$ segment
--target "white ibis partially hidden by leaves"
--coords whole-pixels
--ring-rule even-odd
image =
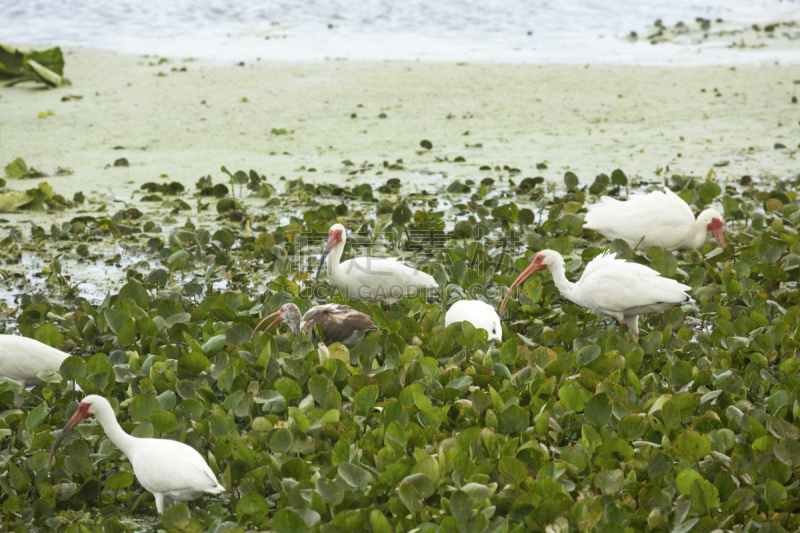
[[[12,335],[0,335],[0,377],[6,377],[18,382],[22,385],[23,389],[28,386],[39,384],[38,374],[44,370],[50,370],[58,372],[63,361],[67,359],[70,355],[31,338]]]
[[[708,233],[711,232],[719,246],[724,246],[723,219],[719,212],[710,208],[703,211],[696,218],[688,204],[666,187],[663,192],[656,191],[646,195],[633,195],[625,203],[604,195],[599,202],[589,206],[585,219],[584,227],[598,232],[611,240],[619,238],[631,245],[639,243],[639,248],[645,250],[656,245],[669,251],[701,248],[708,240]]]
[[[225,493],[225,488],[219,484],[214,474],[202,456],[191,446],[172,440],[134,437],[125,432],[117,421],[113,408],[105,398],[95,395],[90,395],[85,397],[54,443],[48,463],[48,471],[51,467],[55,452],[70,430],[84,419],[94,416],[103,428],[106,435],[116,447],[124,453],[133,466],[134,473],[141,486],[154,495],[159,515],[164,513],[164,498],[168,497],[175,501],[193,501],[204,493]]]
[[[447,312],[445,316],[445,328],[453,323],[466,321],[473,325],[476,329],[484,329],[488,334],[488,341],[502,342],[502,329],[501,320],[494,308],[490,305],[481,301],[475,300],[461,300],[454,303]]]
[[[360,257],[339,263],[346,243],[346,230],[342,224],[334,224],[329,231],[329,239],[320,261],[316,275],[317,284],[323,264],[327,256],[327,270],[330,281],[348,298],[361,301],[395,303],[404,296],[411,296],[425,289],[437,289],[438,285],[433,277],[421,271],[407,266],[393,258]]]
[[[322,327],[325,343],[330,344],[338,342],[350,348],[362,341],[367,332],[379,329],[375,325],[370,317],[346,305],[330,304],[313,307],[302,316],[299,307],[291,302],[283,305],[280,309],[264,318],[254,329],[252,337],[262,324],[272,318],[276,317],[274,321],[268,325],[265,331],[280,322],[284,322],[294,334],[312,331],[317,323]]]
[[[511,286],[502,303],[500,310],[501,315],[513,291],[523,283],[530,275],[539,270],[550,269],[555,285],[564,297],[580,306],[588,308],[594,313],[614,318],[627,325],[632,333],[638,337],[638,315],[663,311],[675,305],[693,300],[684,292],[691,288],[671,279],[662,277],[658,272],[640,264],[616,259],[616,254],[607,252],[596,257],[587,265],[579,281],[572,283],[565,278],[565,264],[561,254],[551,250],[544,250],[534,254],[531,265],[523,271]]]

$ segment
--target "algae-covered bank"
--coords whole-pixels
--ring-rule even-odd
[[[222,179],[221,166],[254,168],[275,184],[280,176],[330,182],[345,180],[342,161],[379,164],[402,159],[406,172],[396,176],[413,181],[414,171],[441,172],[459,178],[478,176],[480,166],[508,165],[526,174],[559,181],[567,169],[589,182],[600,172],[619,167],[647,179],[674,174],[705,174],[712,168],[721,177],[745,174],[780,177],[797,170],[794,154],[800,142],[800,105],[793,103],[800,90],[800,66],[715,66],[680,68],[590,65],[580,66],[390,62],[251,63],[241,66],[132,56],[89,49],[69,49],[65,55],[72,87],[48,92],[29,87],[0,88],[2,115],[0,153],[3,165],[20,156],[31,166],[50,174],[63,167],[74,172],[49,183],[70,197],[76,190],[129,197],[146,181],[176,180],[188,186],[207,173]],[[441,159],[465,158],[455,170]],[[376,170],[358,175],[356,179],[373,182]],[[433,150],[420,151],[423,138],[432,142]],[[128,167],[113,166],[120,157],[128,160]]]

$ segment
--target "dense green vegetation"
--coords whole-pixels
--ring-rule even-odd
[[[135,207],[75,216],[70,223],[10,232],[0,244],[2,261],[12,263],[31,253],[51,258],[38,291],[21,294],[14,318],[19,331],[74,355],[20,400],[12,383],[0,383],[0,481],[4,527],[16,531],[114,532],[164,528],[179,531],[374,532],[583,532],[793,531],[800,528],[800,428],[800,360],[798,356],[800,249],[797,181],[755,183],[748,176],[730,184],[676,175],[666,181],[698,210],[711,203],[723,207],[728,245],[672,254],[656,248],[642,254],[583,229],[581,210],[599,194],[631,194],[663,185],[631,181],[619,170],[584,188],[570,172],[559,187],[538,178],[519,179],[516,169],[482,167],[482,182],[445,180],[446,190],[409,195],[396,178],[380,186],[332,187],[290,180],[279,194],[255,172],[230,174],[232,189],[252,194],[247,200],[208,178],[199,181],[193,200],[181,184],[147,184],[145,200],[161,206],[165,216],[145,215]],[[337,220],[351,230],[346,258],[373,244],[433,273],[444,288],[442,300],[405,299],[390,308],[346,302],[367,313],[381,329],[350,351],[335,344],[321,365],[315,338],[279,330],[249,337],[258,320],[289,300],[308,310],[314,253],[322,252],[319,238]],[[568,276],[578,277],[586,263],[609,246],[621,256],[647,265],[692,287],[695,303],[640,319],[642,337],[562,300],[546,272],[534,275],[509,306],[500,347],[486,346],[486,333],[463,324],[443,328],[444,307],[468,293],[485,295],[495,306],[534,251],[551,247],[566,256]],[[51,445],[83,394],[109,397],[124,428],[134,435],[178,439],[200,450],[229,493],[169,509],[159,524],[151,495],[137,486],[131,468],[94,423],[81,423],[58,452],[52,473],[45,468]],[[104,241],[142,257],[102,302],[82,299],[74,279]],[[197,218],[178,225],[182,213]]]

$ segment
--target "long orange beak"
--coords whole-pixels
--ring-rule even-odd
[[[711,228],[711,231],[715,239],[718,246],[723,247],[725,246],[725,241],[723,233],[723,226],[719,226],[721,227]]]
[[[281,309],[265,317],[254,329],[251,335],[251,340],[259,329],[262,324],[267,321],[271,318],[277,316],[277,318],[263,331],[266,331],[278,323],[282,322]]]
[[[55,441],[50,454],[47,465],[48,472],[52,469],[52,465],[56,450],[57,450],[66,436],[71,430],[75,426],[82,421],[93,415],[83,412],[79,408],[73,415],[60,433]]]
[[[327,256],[333,248],[339,241],[334,234],[330,234],[328,242],[324,250],[322,255],[316,272],[315,285],[318,285],[318,281],[320,273],[324,263]]]
[[[543,270],[547,268],[545,264],[537,264],[531,263],[518,277],[512,284],[505,296],[500,308],[499,313],[502,317],[506,305],[513,292],[529,277],[536,271]]]

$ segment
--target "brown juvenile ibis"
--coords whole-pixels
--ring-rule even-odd
[[[313,307],[302,316],[299,308],[294,303],[286,303],[280,309],[264,318],[256,327],[251,338],[263,323],[274,317],[275,319],[265,330],[265,331],[280,322],[285,322],[293,333],[313,331],[315,325],[319,323],[322,328],[325,342],[329,344],[337,342],[351,348],[360,342],[368,332],[379,329],[375,325],[370,317],[348,306],[339,304],[329,304]]]

